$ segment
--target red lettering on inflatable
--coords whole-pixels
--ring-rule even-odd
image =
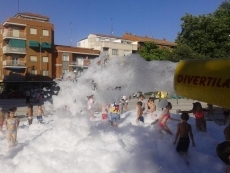
[[[195,76],[193,82],[194,85],[197,85],[199,81],[200,76]]]
[[[223,88],[229,88],[230,86],[230,79],[227,79],[222,85]]]
[[[194,77],[195,76],[188,76],[188,84],[190,84]]]
[[[199,85],[205,86],[206,78],[207,77],[202,77],[201,76]]]
[[[212,85],[214,88],[217,78],[214,78],[212,84]]]
[[[217,87],[221,87],[220,82],[221,82],[221,78],[219,78],[216,85]]]
[[[177,80],[178,83],[181,83],[183,80],[183,76],[182,75],[178,75]]]
[[[208,86],[210,86],[210,84],[213,78],[211,77],[207,77],[208,80],[207,85]]]
[[[187,78],[187,74],[184,78],[183,83],[186,83]]]

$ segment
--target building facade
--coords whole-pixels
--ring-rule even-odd
[[[54,64],[53,73],[53,78],[58,79],[62,78],[63,74],[67,72],[72,71],[75,73],[76,77],[80,76],[85,69],[87,69],[90,64],[94,58],[99,57],[100,51],[91,49],[74,47],[58,45],[55,45],[54,47],[53,58],[53,66]]]
[[[9,90],[22,90],[29,86],[41,87],[50,85],[55,78],[61,78],[62,74],[68,71],[73,71],[79,76],[83,70],[87,68],[93,58],[98,57],[101,51],[82,48],[58,45],[54,45],[54,24],[51,23],[49,17],[38,14],[30,13],[19,13],[14,16],[9,18],[3,22],[0,26],[0,92],[6,88]]]
[[[137,52],[137,43],[138,42],[134,41],[127,40],[123,38],[110,35],[96,34],[90,34],[87,38],[83,39],[77,43],[77,47],[87,48],[91,48],[95,50],[98,50],[102,52],[106,51],[108,55],[108,57],[118,57],[123,56]]]
[[[52,81],[52,49],[54,41],[54,25],[49,22],[49,17],[38,15],[31,13],[20,13],[8,19],[0,25],[0,61],[1,59],[0,68],[0,82],[9,83],[18,83],[34,82],[41,83],[48,82]]]
[[[142,37],[144,36],[138,36],[134,34],[128,33],[124,33],[126,34],[123,34],[122,38],[125,39],[134,41],[138,42],[138,50],[140,50],[144,43],[147,42],[153,42],[160,48],[172,49],[173,48],[176,46],[176,43],[165,40],[167,39],[159,40],[161,39],[149,38],[148,36]]]

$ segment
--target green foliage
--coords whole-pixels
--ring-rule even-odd
[[[148,61],[157,60],[163,60],[167,59],[168,53],[169,55],[169,50],[167,49],[161,49],[153,42],[145,42],[140,51],[139,52],[140,56],[144,58],[144,59]]]
[[[211,14],[195,16],[187,14],[181,18],[182,22],[183,22],[181,26],[182,30],[178,35],[176,42],[180,45],[188,45],[192,50],[195,54],[194,55],[199,58],[219,58],[230,57],[230,19],[230,1],[224,1],[218,8],[215,12]]]

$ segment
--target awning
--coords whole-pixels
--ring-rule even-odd
[[[10,39],[9,42],[9,46],[14,47],[22,48],[26,48],[26,41],[24,40],[14,39]]]
[[[38,41],[29,41],[29,47],[40,47],[40,45]]]
[[[42,48],[45,48],[50,49],[51,47],[51,43],[46,42],[42,42],[42,46],[41,44]]]

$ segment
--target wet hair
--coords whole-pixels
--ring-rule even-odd
[[[202,106],[200,102],[197,102],[193,103],[193,109],[191,110],[196,111],[197,107],[200,106],[198,107],[202,108]]]
[[[146,97],[142,94],[141,94],[139,98],[143,97],[144,98]]]
[[[183,120],[187,121],[189,118],[189,114],[187,113],[182,113],[181,116],[181,120]]]
[[[172,108],[172,106],[171,102],[168,102],[167,108],[168,107]]]
[[[138,105],[142,106],[142,102],[140,101],[138,101],[137,104]]]
[[[15,111],[17,110],[17,107],[14,107],[10,108],[10,110]]]
[[[230,141],[226,141],[224,142],[223,142],[217,145],[216,149],[216,153],[218,156],[225,164],[230,165],[229,157],[230,155]]]
[[[150,97],[148,101],[153,101],[153,103],[155,99],[154,98],[154,97]]]

